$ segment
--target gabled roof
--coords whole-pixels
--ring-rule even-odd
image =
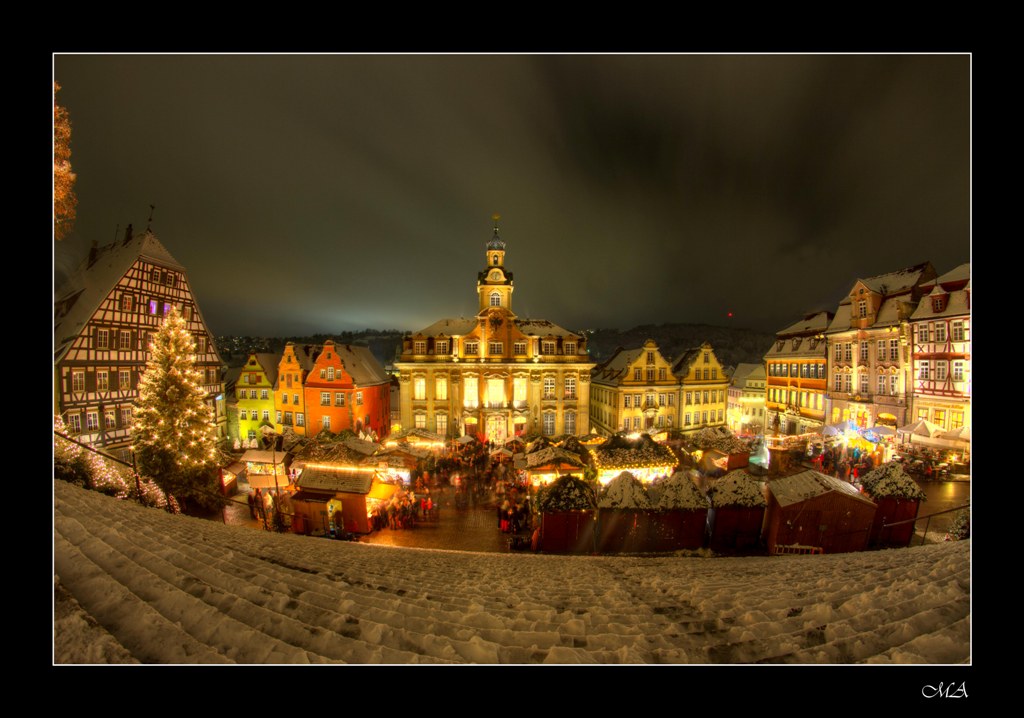
[[[418,332],[414,332],[414,336],[426,336],[430,337],[445,336],[463,336],[472,332],[478,326],[478,318],[471,318],[460,317],[458,318],[447,318],[439,320]]]
[[[300,489],[319,491],[365,494],[369,494],[374,478],[374,473],[370,471],[351,469],[332,469],[306,466],[295,485]]]
[[[373,355],[368,347],[344,344],[336,344],[335,348],[346,370],[352,377],[357,386],[368,386],[386,383],[390,381],[382,366]]]
[[[161,266],[185,273],[185,268],[175,259],[150,230],[134,234],[128,241],[120,240],[95,250],[95,259],[90,263],[91,252],[55,293],[54,341],[55,349],[55,361],[59,361],[113,288],[139,258],[146,258]]]
[[[875,504],[863,495],[849,483],[813,470],[807,470],[796,474],[768,482],[768,488],[781,506],[785,507],[812,498],[833,492],[853,500],[860,501],[874,506]]]
[[[781,337],[794,334],[813,333],[819,333],[825,330],[834,316],[832,312],[823,311],[806,316],[805,318],[777,332],[777,336]]]
[[[593,378],[598,381],[614,383],[626,377],[628,368],[643,352],[643,348],[627,349],[619,347],[613,355],[603,363],[597,366],[592,370]]]
[[[266,375],[269,383],[275,386],[277,382],[278,366],[280,362],[281,356],[273,353],[263,352],[254,352],[249,355],[254,356]],[[243,365],[242,369],[243,371],[247,368]],[[246,363],[248,366],[248,358]]]
[[[289,342],[292,348],[298,365],[301,370],[308,372],[312,370],[313,366],[313,358],[310,351],[303,345],[299,345]],[[279,364],[284,361],[284,356],[287,349],[287,344],[279,357]]]
[[[577,333],[563,328],[547,320],[539,319],[520,319],[516,318],[514,322],[517,328],[526,335],[543,337],[552,335],[554,336],[571,337],[575,338],[579,336]]]
[[[671,369],[672,373],[681,376],[687,375],[692,365],[705,349],[714,353],[713,349],[708,342],[704,342],[701,346],[685,350],[673,363]]]
[[[885,296],[902,293],[910,290],[916,285],[928,279],[929,272],[933,277],[936,272],[929,261],[924,263],[892,272],[860,280],[871,290]]]
[[[924,297],[910,316],[912,321],[929,319],[939,317],[966,316],[970,314],[967,299],[967,291],[963,289],[948,293],[944,309],[940,312],[935,312],[932,304],[931,295]],[[933,293],[945,291],[937,287]]]
[[[731,377],[734,385],[740,387],[744,386],[749,379],[761,379],[766,378],[765,372],[763,364],[743,363],[739,363],[735,369]]]
[[[971,264],[969,262],[960,265],[940,276],[934,282],[939,285],[970,281],[971,276],[970,271]]]

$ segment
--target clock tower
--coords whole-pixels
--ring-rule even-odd
[[[511,313],[511,296],[513,289],[513,274],[504,268],[505,242],[500,238],[497,223],[499,217],[494,215],[495,224],[492,239],[487,243],[486,252],[486,258],[487,268],[478,274],[477,288],[479,300],[479,314],[495,308],[502,308]]]

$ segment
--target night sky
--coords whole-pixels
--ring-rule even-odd
[[[476,313],[475,283],[496,212],[516,285],[512,308],[520,317],[546,318],[572,330],[670,322],[705,323],[776,331],[815,309],[833,310],[856,279],[931,260],[940,274],[970,259],[970,57],[966,55],[830,56],[210,56],[56,55],[53,72],[72,122],[72,156],[79,206],[75,234],[55,247],[55,282],[82,259],[91,241],[108,244],[130,223],[142,230],[154,203],[153,231],[187,270],[202,310],[214,334],[293,335],[367,328],[419,329],[443,317]]]

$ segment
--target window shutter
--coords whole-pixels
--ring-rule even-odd
[[[95,371],[85,371],[85,386],[86,392],[96,392],[96,375]]]

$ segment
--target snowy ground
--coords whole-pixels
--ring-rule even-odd
[[[859,554],[737,558],[646,558],[489,554],[394,548],[251,531],[143,508],[57,481],[55,485],[55,572],[54,661],[58,663],[466,663],[961,663],[970,661],[969,541]]]

